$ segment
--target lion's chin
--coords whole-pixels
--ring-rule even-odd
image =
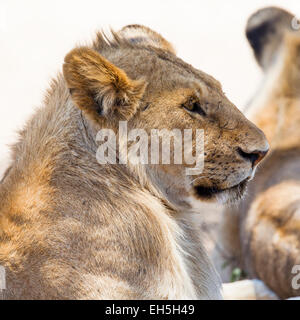
[[[217,187],[212,187],[194,186],[194,196],[200,200],[204,201],[226,203],[234,203],[242,199],[246,191],[247,187],[248,179],[246,179],[241,182],[240,183],[229,188],[223,189],[221,189]]]

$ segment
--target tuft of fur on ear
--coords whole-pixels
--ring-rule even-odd
[[[73,101],[77,106],[95,119],[103,117],[112,120],[129,120],[135,114],[141,98],[144,92],[146,85],[144,81],[140,80],[131,80],[124,71],[115,66],[97,52],[87,47],[82,47],[73,49],[65,58],[65,62],[63,66],[63,73]]]
[[[118,33],[119,36],[128,40],[133,44],[156,47],[170,52],[171,53],[176,54],[174,47],[165,39],[158,33],[145,26],[135,24],[133,25],[129,25],[122,28]]]

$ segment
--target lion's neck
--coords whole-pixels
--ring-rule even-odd
[[[247,117],[263,130],[272,146],[278,143],[278,133],[285,130],[285,125],[288,118],[288,114],[291,113],[290,107],[294,105],[294,101],[300,98],[300,37],[287,37],[274,62],[265,73],[263,82],[258,93],[251,103],[246,112]]]

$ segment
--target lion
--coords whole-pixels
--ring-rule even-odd
[[[264,82],[246,110],[246,114],[258,127],[264,131],[269,142],[271,151],[259,169],[259,173],[249,185],[249,191],[244,201],[237,207],[229,207],[224,214],[221,230],[221,241],[227,259],[232,261],[232,266],[238,266],[244,270],[247,277],[260,279],[281,298],[300,296],[300,291],[297,285],[297,273],[296,266],[300,264],[300,224],[299,220],[300,206],[300,31],[294,25],[295,18],[292,14],[282,9],[274,7],[268,7],[258,11],[249,18],[246,29],[246,34],[258,63],[264,72]]]
[[[52,84],[44,103],[23,129],[18,142],[13,146],[12,163],[0,185],[0,264],[6,269],[6,287],[4,299],[222,299],[220,280],[205,250],[194,220],[200,202],[235,201],[241,197],[257,166],[267,153],[269,147],[264,133],[248,120],[226,97],[219,82],[212,77],[194,68],[177,57],[173,46],[158,33],[140,25],[130,25],[108,36],[99,31],[92,45],[73,49],[65,58],[62,72]],[[125,134],[119,131],[120,122],[126,122],[128,130],[143,130],[149,133],[151,129],[164,130],[204,130],[204,170],[196,175],[187,175],[186,170],[193,167],[189,161],[151,164],[123,162],[125,152]],[[96,156],[98,148],[98,133],[103,129],[113,132],[118,139],[117,163],[100,164]],[[193,135],[192,146],[196,148],[197,136]],[[177,151],[172,147],[171,156]]]

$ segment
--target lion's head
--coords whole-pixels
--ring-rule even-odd
[[[97,38],[92,48],[84,47],[76,48],[66,56],[63,71],[74,104],[82,110],[89,123],[97,129],[110,128],[118,133],[120,121],[127,121],[128,130],[142,129],[150,135],[152,129],[164,130],[162,134],[175,129],[184,136],[184,129],[193,129],[192,144],[195,151],[197,139],[195,129],[203,129],[204,137],[204,167],[201,173],[194,175],[187,175],[185,169],[195,167],[188,158],[182,157],[182,165],[173,160],[177,149],[171,146],[171,164],[165,164],[160,161],[157,165],[151,162],[151,146],[149,150],[149,164],[142,166],[147,175],[161,187],[164,194],[175,201],[191,195],[204,200],[213,200],[217,198],[230,199],[240,197],[248,180],[253,176],[256,167],[268,150],[268,144],[262,131],[246,119],[243,115],[226,97],[218,81],[206,74],[194,68],[177,57],[171,44],[155,32],[143,26],[132,25],[124,28],[109,40],[102,34],[98,34]]]
[[[246,36],[254,52],[255,57],[259,65],[266,71],[273,63],[279,53],[284,41],[285,34],[292,33],[299,33],[300,26],[297,18],[287,11],[276,7],[266,7],[252,14],[248,20],[246,28]]]

